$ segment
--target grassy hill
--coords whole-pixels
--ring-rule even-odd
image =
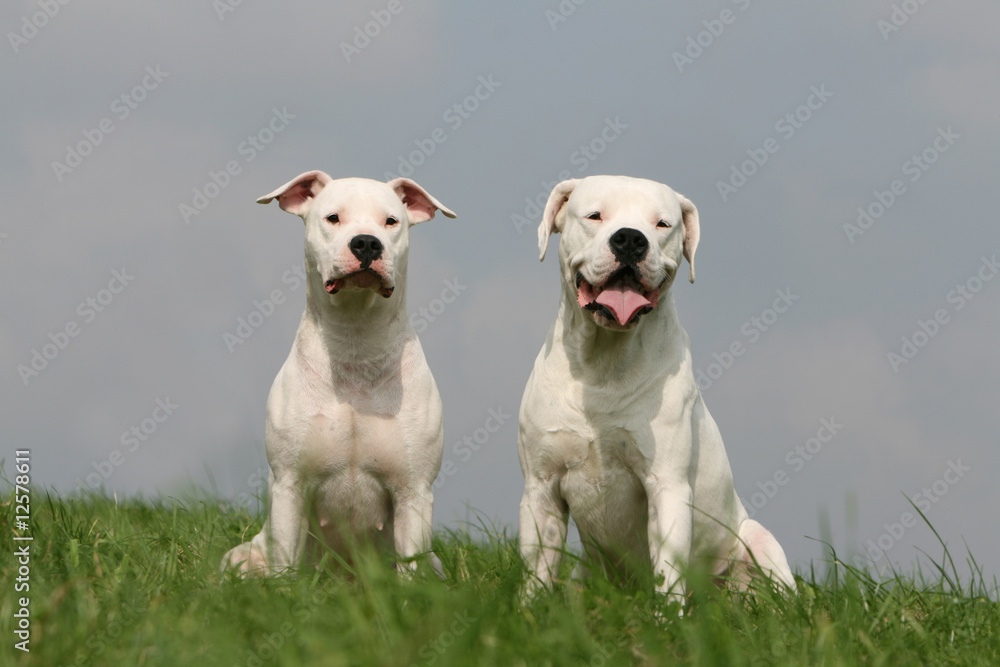
[[[313,572],[275,579],[239,581],[220,577],[216,570],[223,552],[259,530],[260,519],[204,500],[117,501],[98,495],[65,499],[34,490],[29,543],[13,541],[15,518],[11,494],[5,494],[0,512],[0,582],[0,665],[406,665],[807,665],[1000,665],[1000,614],[996,586],[977,576],[960,584],[948,554],[930,582],[901,577],[881,582],[845,565],[804,573],[797,595],[787,599],[765,587],[753,596],[717,588],[704,578],[691,577],[692,595],[685,617],[646,591],[624,591],[598,576],[582,586],[568,582],[521,609],[517,594],[523,575],[514,537],[499,533],[477,541],[462,533],[437,534],[434,547],[448,575],[444,581],[429,573],[404,581],[383,562],[368,559],[350,570]],[[14,649],[21,597],[29,596],[30,654]],[[15,551],[30,543],[28,591],[14,590],[22,571]]]

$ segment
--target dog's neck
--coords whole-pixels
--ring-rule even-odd
[[[406,342],[415,336],[405,308],[406,291],[405,280],[398,280],[393,293],[388,299],[369,289],[347,289],[334,296],[327,293],[319,275],[310,271],[306,287],[306,307],[296,340],[303,361],[317,374],[335,384],[375,382],[387,375],[396,373]]]
[[[669,357],[671,350],[686,350],[688,345],[663,344],[676,336],[686,341],[686,335],[679,323],[671,294],[668,289],[661,297],[653,311],[643,316],[637,327],[626,331],[615,331],[599,326],[590,313],[582,310],[571,295],[564,294],[553,334],[561,339],[570,363],[601,379],[613,379],[621,377],[632,369],[643,368],[646,374],[650,369],[663,368],[666,373],[680,361]]]

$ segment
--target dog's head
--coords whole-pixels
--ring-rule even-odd
[[[550,233],[562,233],[559,251],[563,282],[580,307],[589,312],[598,325],[613,330],[633,329],[643,316],[656,308],[660,298],[669,288],[680,266],[682,254],[690,264],[689,281],[695,281],[694,258],[699,238],[698,211],[690,201],[667,186],[650,180],[619,176],[594,176],[564,181],[555,186],[548,200],[538,232],[540,259],[544,259]]]
[[[302,174],[269,194],[258,199],[258,203],[267,204],[276,198],[281,209],[300,216],[306,224],[306,262],[308,271],[316,271],[327,294],[334,295],[353,290],[371,290],[386,298],[391,297],[398,281],[405,275],[409,227],[433,218],[437,209],[452,219],[456,215],[411,179],[398,178],[386,183],[362,178],[333,179],[323,171],[311,171]]]

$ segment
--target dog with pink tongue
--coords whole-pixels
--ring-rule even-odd
[[[520,549],[531,576],[524,591],[527,596],[556,578],[565,543],[568,519],[572,514],[584,546],[585,571],[596,565],[626,579],[652,579],[658,591],[682,601],[687,591],[681,574],[692,565],[746,586],[752,573],[760,570],[789,591],[796,586],[784,553],[774,536],[748,514],[736,492],[723,440],[695,382],[689,338],[679,323],[670,290],[684,257],[690,266],[689,280],[695,282],[694,259],[700,236],[699,213],[691,201],[657,181],[619,176],[596,176],[560,182],[550,194],[538,232],[540,256],[543,260],[551,233],[562,233],[558,251],[563,291],[557,317],[535,362],[520,406],[518,448],[525,486],[520,508]]]

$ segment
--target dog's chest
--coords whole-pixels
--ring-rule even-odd
[[[577,423],[564,423],[563,428],[550,428],[538,454],[547,469],[547,474],[562,478],[563,484],[575,488],[600,487],[623,475],[641,477],[648,466],[649,460],[640,444],[641,434],[626,426],[596,424],[588,420]]]
[[[299,463],[302,472],[308,476],[327,481],[339,480],[349,484],[361,477],[372,478],[389,487],[402,485],[407,468],[403,440],[398,421],[384,415],[363,410],[349,403],[326,405],[323,411],[312,417],[305,436]]]
[[[560,463],[559,488],[578,524],[593,532],[594,526],[606,524],[612,516],[611,523],[621,523],[627,516],[629,525],[645,506],[645,496],[641,480],[646,474],[649,463],[637,447],[634,434],[625,429],[615,428],[594,434],[593,439],[569,436],[557,439],[557,459]]]

